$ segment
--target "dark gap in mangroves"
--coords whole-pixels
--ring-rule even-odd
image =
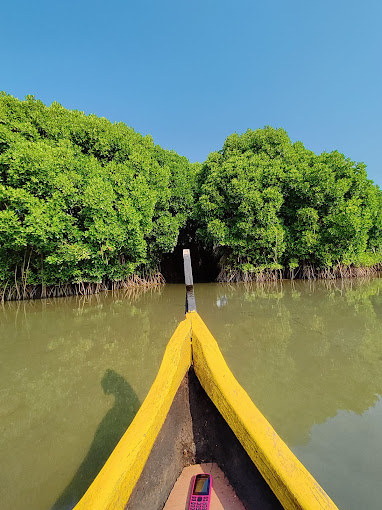
[[[190,249],[192,256],[192,270],[194,283],[206,283],[215,282],[220,272],[219,261],[219,257],[210,250],[205,249],[202,245],[195,241],[193,237],[182,232],[179,237],[177,245],[172,253],[164,254],[160,264],[160,270],[167,283],[184,283],[183,249]]]

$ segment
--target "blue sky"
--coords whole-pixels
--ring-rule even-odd
[[[337,149],[353,160],[366,162],[369,176],[382,187],[381,143],[382,139],[382,1],[322,0],[318,2],[298,0],[249,1],[197,0],[186,2],[182,0],[94,1],[83,0],[60,2],[13,0],[2,5],[0,38],[1,42],[0,88],[21,99],[27,94],[33,94],[47,104],[55,100],[66,107],[100,115],[114,121],[122,121],[143,134],[151,133],[156,143],[186,156],[192,161],[203,161],[211,151],[220,149],[227,135],[269,125],[286,129],[292,141],[301,140],[306,147],[318,153]]]

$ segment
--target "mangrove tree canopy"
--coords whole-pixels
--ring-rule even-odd
[[[210,153],[198,177],[198,198],[196,210],[200,237],[220,254],[223,267],[229,270],[239,270],[245,273],[283,269],[288,270],[309,266],[320,270],[341,266],[372,267],[382,263],[382,194],[380,189],[369,180],[363,163],[355,163],[336,151],[319,155],[305,148],[301,142],[292,143],[284,130],[268,127],[254,131],[250,130],[241,135],[233,134],[227,138],[221,151]]]
[[[184,157],[155,145],[150,136],[142,136],[122,123],[112,123],[104,118],[68,110],[55,102],[48,107],[30,95],[21,101],[5,93],[0,93],[0,287],[16,285],[53,285],[83,282],[115,282],[157,267],[165,253],[173,252],[180,234],[199,243],[216,254],[223,269],[248,274],[282,270],[289,271],[308,266],[323,270],[337,266],[376,267],[382,263],[382,192],[367,176],[364,164],[353,162],[338,152],[315,154],[300,142],[292,143],[284,130],[269,128],[228,136],[221,151],[211,153],[204,164],[191,163]]]
[[[173,249],[177,242],[179,231],[189,217],[193,201],[192,175],[194,166],[184,157],[155,145],[150,136],[142,136],[121,122],[113,124],[106,119],[76,111],[70,111],[55,102],[49,107],[29,95],[24,102],[2,92],[0,96],[0,282],[11,284],[20,279],[26,284],[51,284],[82,282],[94,282],[122,280],[144,267],[152,268],[159,262],[162,254]]]

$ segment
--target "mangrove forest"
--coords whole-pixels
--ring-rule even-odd
[[[162,283],[161,264],[178,247],[191,244],[215,261],[220,281],[244,281],[285,278],[345,277],[370,274],[380,269],[382,264],[382,191],[367,176],[365,164],[354,162],[337,151],[317,155],[299,142],[292,143],[285,130],[268,127],[228,136],[220,150],[211,153],[204,163],[190,163],[187,158],[154,144],[152,136],[143,136],[121,122],[113,123],[104,118],[69,110],[55,102],[48,106],[29,95],[22,101],[4,92],[0,94],[0,298],[4,300],[90,292],[139,284]]]

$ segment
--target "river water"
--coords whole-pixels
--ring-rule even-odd
[[[90,297],[5,303],[0,312],[0,510],[69,510],[86,489],[131,421],[153,382],[167,343],[178,322],[184,318],[184,285],[167,285],[160,290],[143,293],[106,293]],[[380,510],[382,497],[382,278],[368,281],[324,282],[287,282],[247,287],[243,285],[199,284],[195,289],[198,311],[216,338],[231,370],[256,404],[284,440],[342,510]]]

